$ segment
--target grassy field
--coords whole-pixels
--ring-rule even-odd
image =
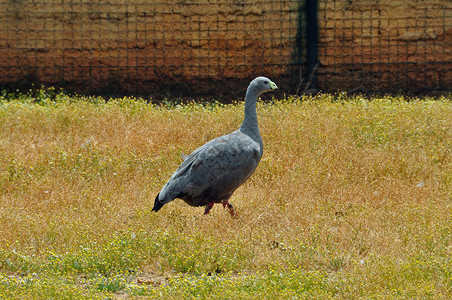
[[[211,104],[153,105],[131,98],[104,101],[98,98],[71,97],[42,91],[33,97],[23,95],[12,101],[2,96],[0,103],[0,299],[121,299],[144,298],[257,299],[448,299],[452,298],[452,97],[418,99],[350,97],[344,94],[267,101],[258,105],[258,116],[264,143],[264,155],[255,175],[230,198],[239,216],[233,219],[220,205],[214,206],[210,215],[203,216],[203,208],[190,207],[180,200],[168,204],[158,213],[150,212],[155,196],[181,162],[180,154],[190,152],[212,138],[236,130],[243,119],[243,103],[232,105]]]

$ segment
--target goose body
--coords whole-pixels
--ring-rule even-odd
[[[265,77],[256,77],[249,85],[245,99],[245,115],[243,123],[239,129],[229,134],[219,137],[208,142],[191,153],[177,169],[155,199],[153,211],[158,211],[165,204],[177,198],[181,199],[192,206],[205,206],[205,214],[209,213],[214,203],[221,203],[228,208],[231,214],[236,214],[228,200],[237,188],[243,184],[253,173],[259,163],[263,153],[263,143],[260,135],[257,121],[256,106],[257,98],[263,93],[277,89],[277,85]]]

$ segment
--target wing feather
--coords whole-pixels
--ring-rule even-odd
[[[228,135],[220,137],[209,142],[192,152],[179,167],[164,187],[160,193],[159,202],[167,203],[178,197],[189,198],[195,203],[188,203],[195,206],[207,205],[204,198],[208,197],[213,201],[220,200],[228,197],[245,181],[249,178],[256,168],[262,155],[262,147],[248,136],[238,131],[236,131]]]

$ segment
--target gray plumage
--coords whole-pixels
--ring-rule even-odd
[[[153,211],[157,211],[165,204],[177,198],[181,199],[192,206],[205,206],[205,214],[209,213],[214,203],[222,203],[224,207],[228,207],[231,214],[235,214],[232,206],[228,201],[234,191],[250,177],[259,163],[263,153],[263,143],[260,135],[257,121],[256,106],[257,98],[263,93],[277,89],[277,85],[265,77],[256,77],[250,84],[247,90],[245,100],[245,115],[243,123],[239,129],[227,135],[222,136],[208,142],[191,153],[178,168],[156,197]]]

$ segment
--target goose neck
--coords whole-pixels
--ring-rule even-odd
[[[258,96],[258,93],[249,88],[248,89],[246,94],[245,103],[245,110],[244,119],[240,129],[241,129],[242,132],[249,133],[260,136],[257,118],[256,108],[256,104]]]

